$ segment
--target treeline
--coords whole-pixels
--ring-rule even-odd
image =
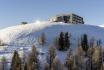
[[[6,57],[4,57],[1,59],[0,66],[0,70],[39,70],[39,67],[40,63],[39,65],[38,55],[38,51],[37,51],[35,46],[33,45],[30,52],[29,52],[28,56],[23,56],[23,58],[21,58],[18,52],[18,51],[15,50],[13,54],[13,56],[10,64],[8,64],[8,60],[7,62]],[[9,56],[9,55],[8,54],[8,56]]]
[[[102,43],[101,40],[95,40],[95,38],[93,38],[89,39],[87,34],[84,34],[78,39],[76,49],[75,47],[74,51],[72,51],[71,42],[71,33],[65,32],[60,32],[59,36],[56,37],[54,44],[55,49],[63,52],[64,51],[68,51],[67,55],[68,54],[66,58],[66,62],[63,62],[65,63],[60,65],[63,65],[58,67],[64,67],[61,69],[65,70],[63,69],[68,70],[104,70],[104,49],[101,44]],[[50,69],[52,66],[52,64],[54,59],[51,59],[50,62],[48,62]],[[55,69],[58,70],[62,70],[60,69]],[[56,60],[60,61],[59,59]],[[55,56],[54,57],[55,59]]]
[[[101,45],[101,40],[97,40],[97,41],[93,38],[89,40],[88,41],[88,36],[87,34],[83,34],[81,37],[81,38],[78,39],[77,44],[77,45],[74,50],[72,50],[71,43],[71,34],[67,32],[61,32],[57,38],[56,38],[54,43],[53,46],[49,46],[49,47],[46,57],[46,62],[41,67],[41,63],[39,59],[39,52],[38,52],[36,47],[34,46],[36,45],[33,45],[31,50],[28,55],[29,56],[23,57],[25,58],[20,58],[20,54],[19,56],[18,51],[14,51],[14,52],[11,63],[10,68],[9,70],[104,70],[104,49]],[[63,64],[57,56],[58,54],[57,55],[56,51],[59,51],[64,53],[64,51],[67,51],[67,56],[65,58],[65,62],[63,59],[64,63]],[[46,41],[46,38],[44,33],[42,33],[42,34],[39,38],[39,44],[41,45],[45,45]],[[7,70],[6,58],[3,58],[0,66],[0,70]],[[63,56],[62,58],[64,58]]]

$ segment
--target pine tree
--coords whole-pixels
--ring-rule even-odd
[[[65,34],[65,42],[64,43],[66,44],[64,44],[66,48],[66,49],[70,48],[70,44],[69,35],[67,31]]]
[[[97,70],[100,69],[101,64],[100,61],[100,48],[98,47],[94,47],[94,52],[92,56],[93,66],[93,70]]]
[[[29,54],[27,61],[27,66],[28,70],[38,70],[39,68],[39,66],[38,53],[36,48],[33,44],[32,49]]]
[[[94,48],[92,47],[91,46],[88,50],[88,58],[89,58],[88,62],[89,66],[89,70],[93,70],[93,64],[92,57],[94,52]],[[93,44],[92,43],[92,45],[93,45]]]
[[[56,57],[56,53],[55,48],[51,46],[48,51],[47,60],[47,64],[48,62],[50,69],[52,64],[52,63],[55,57]]]
[[[88,41],[87,36],[85,33],[82,37],[81,41],[81,45],[84,52],[85,50],[85,55],[87,55],[87,51],[89,47],[88,45]]]
[[[21,70],[21,60],[17,51],[15,50],[13,55],[11,65],[11,69],[9,70]]]
[[[59,42],[59,50],[65,50],[64,43],[65,43],[64,38],[64,33],[62,32],[60,33]]]
[[[63,66],[59,59],[57,58],[56,57],[53,61],[52,65],[51,70],[64,70]]]
[[[22,25],[29,24],[26,22],[21,22]]]
[[[72,57],[68,57],[70,58],[67,58],[66,62],[66,66],[68,70],[73,70],[74,65],[74,61]]]
[[[70,48],[67,53],[66,62],[68,58],[72,56],[73,56],[72,49]]]
[[[83,58],[82,57],[83,55],[83,51],[81,46],[79,44],[77,48],[76,47],[76,52],[74,58],[74,59],[76,66],[77,70],[82,70]]]
[[[90,39],[88,52],[87,55],[88,53],[88,58],[89,58],[88,62],[89,66],[89,70],[94,70],[93,58],[92,60],[94,52],[94,48],[96,45],[96,41],[94,37]]]

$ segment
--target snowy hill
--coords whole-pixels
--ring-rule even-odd
[[[82,36],[80,35],[87,34],[89,39],[93,37],[97,40],[101,39],[102,40],[102,44],[104,47],[104,28],[96,26],[89,25],[77,24],[74,25],[74,24],[57,23],[54,23],[46,21],[37,21],[39,22],[31,23],[32,24],[19,25],[10,27],[0,30],[0,41],[1,41],[6,44],[8,45],[4,46],[0,46],[0,59],[3,56],[5,56],[9,63],[10,61],[11,63],[11,59],[13,51],[16,50],[19,52],[21,58],[22,56],[23,58],[24,54],[26,54],[26,56],[31,49],[31,47],[34,43],[37,48],[38,52],[40,53],[39,55],[39,59],[42,64],[46,62],[46,57],[49,46],[53,41],[53,39],[57,37],[61,31],[66,32],[72,33],[71,34],[71,48],[76,47],[78,38]],[[38,38],[44,31],[46,38],[46,45],[45,43],[44,47],[38,44],[37,40]],[[57,53],[57,57],[62,61],[60,62],[64,62],[66,55],[66,53],[67,51],[64,52],[56,51]],[[43,53],[44,53],[44,55],[40,54]]]
[[[104,28],[99,27],[97,26],[78,24],[74,25],[62,23],[58,23],[46,22],[42,22],[44,21],[40,22],[39,21],[34,23],[23,25],[19,25],[10,27],[0,30],[0,40],[5,43],[11,45],[31,45],[35,43],[39,35],[43,32],[44,32],[48,40],[47,41],[47,42],[51,42],[53,38],[54,38],[59,35],[59,34],[61,31],[66,32],[70,32],[73,37],[71,38],[76,39],[79,37],[83,34],[85,33],[88,34],[89,39],[91,37],[95,37],[97,39],[101,39],[103,43],[104,41],[104,36],[103,38],[104,34]]]
[[[100,27],[104,27],[104,25],[99,25]]]

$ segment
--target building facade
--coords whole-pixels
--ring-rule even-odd
[[[53,22],[62,22],[66,23],[79,24],[84,24],[84,22],[83,17],[81,17],[75,14],[60,14],[62,15],[57,15],[54,17],[53,17],[50,19],[49,20]]]

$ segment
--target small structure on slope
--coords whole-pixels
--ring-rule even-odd
[[[75,14],[71,13],[72,14],[60,14],[53,17],[49,19],[49,21],[54,22],[62,22],[66,23],[79,24],[84,24],[84,22],[83,17],[81,17]]]

